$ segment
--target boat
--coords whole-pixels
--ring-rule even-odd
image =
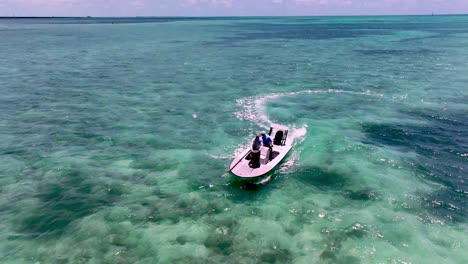
[[[293,146],[288,138],[289,127],[277,124],[272,124],[268,134],[273,140],[273,146],[271,150],[266,146],[261,146],[259,151],[252,150],[251,146],[245,150],[232,161],[229,171],[241,179],[255,179],[265,175],[276,167],[284,158]]]

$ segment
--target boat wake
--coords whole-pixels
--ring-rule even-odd
[[[373,96],[382,97],[384,96],[381,94],[375,93],[369,90],[364,92],[358,92],[336,89],[328,89],[326,90],[305,90],[292,92],[274,93],[268,95],[248,97],[243,98],[236,100],[237,103],[242,109],[234,113],[238,119],[243,120],[247,120],[253,122],[257,124],[263,128],[268,129],[270,124],[273,123],[269,118],[266,113],[265,108],[266,103],[273,100],[278,98],[298,95],[307,94],[338,93]]]
[[[293,170],[294,166],[297,162],[299,160],[300,152],[297,148],[296,150],[295,150],[291,153],[289,158],[285,161],[284,161],[279,170],[281,172],[285,174],[291,173],[295,170]],[[290,137],[293,144],[294,145],[301,143],[305,140],[305,138],[307,131],[307,124],[304,124],[302,127],[298,128],[293,128],[291,131],[293,132],[288,136]]]
[[[325,93],[346,94],[363,95],[368,96],[383,97],[383,95],[368,90],[364,92],[359,92],[336,89],[316,90],[312,90],[304,90],[292,92],[274,93],[267,95],[247,97],[241,98],[235,101],[242,108],[234,114],[239,120],[246,120],[258,125],[263,129],[267,130],[272,122],[266,113],[266,104],[270,101],[285,97],[307,94],[321,94]],[[289,137],[293,145],[295,145],[304,141],[307,133],[307,124],[298,127],[294,124],[288,124],[291,129]],[[292,152],[290,158],[281,165],[280,171],[284,173],[290,173],[300,154],[297,150]],[[239,145],[235,151],[234,156],[241,153],[246,147],[245,145]]]

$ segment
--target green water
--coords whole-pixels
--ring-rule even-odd
[[[468,78],[468,16],[459,16],[409,17],[232,18],[198,19],[146,19],[142,20],[94,19],[0,20],[0,263],[463,263],[468,259],[467,240]],[[292,127],[293,149],[268,182],[260,185],[244,184],[225,172],[233,158],[247,145],[255,132],[265,129],[272,121]]]

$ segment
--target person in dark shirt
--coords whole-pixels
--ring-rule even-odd
[[[259,133],[257,133],[255,138],[252,144],[251,153],[251,159],[249,163],[250,167],[253,168],[259,168],[260,166],[260,153],[261,143],[262,145],[260,138]]]
[[[267,147],[269,148],[268,157],[267,157],[271,162],[271,155],[272,151],[273,143],[270,137],[263,131],[262,134],[262,138],[263,146]]]
[[[252,146],[252,150],[259,150],[261,146],[261,142],[260,138],[259,133],[256,133],[256,136],[253,142]]]

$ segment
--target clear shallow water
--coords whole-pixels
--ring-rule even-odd
[[[461,263],[468,259],[467,246],[466,180],[468,151],[468,16],[438,16],[434,17],[385,17],[204,19],[144,20],[149,23],[115,20],[0,20],[0,258],[2,263],[287,263]],[[269,122],[286,124],[295,129],[295,147],[268,183],[260,186],[243,185],[224,173],[235,153]]]

